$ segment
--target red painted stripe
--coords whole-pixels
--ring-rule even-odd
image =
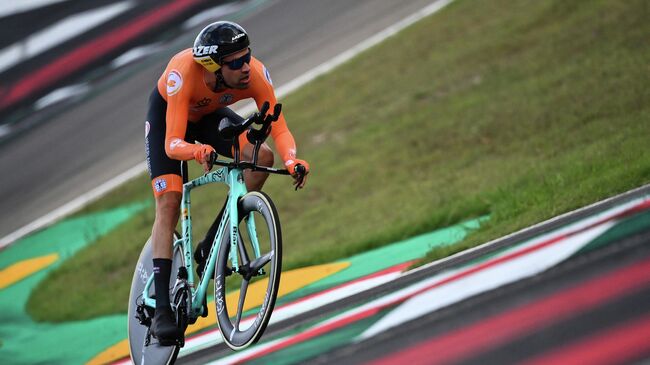
[[[650,354],[650,315],[646,315],[609,330],[603,331],[593,336],[550,353],[542,355],[523,364],[530,365],[561,364],[568,365],[574,365],[588,364],[592,365],[620,363],[636,360],[640,357]]]
[[[414,292],[365,310],[360,312],[353,313],[346,317],[342,317],[338,321],[326,324],[325,326],[315,327],[307,331],[278,343],[261,351],[252,353],[247,357],[240,360],[240,362],[248,361],[285,348],[300,342],[305,341],[365,318],[369,317],[384,309],[402,302],[429,290],[463,278],[480,271],[484,270],[525,255],[556,243],[576,234],[581,233],[606,222],[624,217],[637,212],[650,208],[650,200],[647,200],[624,211],[615,215],[604,218],[582,228],[569,233],[563,234],[524,249],[496,259],[488,261],[476,266],[467,269],[445,279],[422,288]],[[488,332],[483,334],[484,338],[491,338],[492,334]],[[422,359],[427,363],[431,363],[432,359]],[[442,352],[443,349],[447,352],[446,348],[436,350]]]
[[[237,360],[234,364],[241,364],[251,360],[299,343],[327,333],[347,325],[369,317],[380,311],[380,307],[376,307],[369,310],[358,313],[327,324],[323,326],[317,327],[310,330],[289,338],[285,341],[281,342],[257,352],[252,353],[250,356]]]
[[[295,301],[281,305],[280,307],[276,308],[276,310],[287,306],[293,305],[310,300],[315,298],[346,287],[371,279],[385,275],[397,272],[401,272],[408,268],[414,261],[414,260],[399,264],[363,277],[358,278],[352,281],[315,293],[299,299]]]
[[[202,1],[203,0],[177,0],[154,10],[135,19],[121,28],[92,40],[70,52],[19,81],[11,87],[5,96],[0,101],[0,108],[4,108],[25,98],[32,93],[66,77],[92,62],[97,60],[156,26],[172,18],[177,14]]]
[[[460,361],[533,331],[556,323],[582,312],[645,287],[650,283],[650,258],[644,261],[609,273],[531,304],[523,306],[502,314],[444,335],[420,343],[408,349],[370,363],[374,365],[378,365],[402,363],[419,364],[447,363]],[[546,364],[567,364],[563,361],[554,362],[546,362]]]
[[[290,306],[328,293],[356,283],[377,277],[395,272],[400,272],[409,267],[414,261],[407,261],[409,262],[402,263],[374,273],[364,277],[359,278],[347,283],[304,297],[292,302],[287,303],[274,309],[275,312],[284,307]],[[204,331],[200,333],[188,338],[189,340],[204,336],[213,333],[218,332],[218,329],[213,329],[208,331]],[[248,320],[254,317],[256,315],[252,315],[244,319],[244,321]]]

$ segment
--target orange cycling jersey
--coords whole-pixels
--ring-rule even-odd
[[[194,159],[194,152],[201,146],[184,142],[188,122],[197,122],[203,116],[243,99],[254,98],[259,110],[265,101],[269,102],[272,110],[277,102],[269,74],[264,65],[252,56],[250,64],[251,68],[249,86],[245,89],[227,89],[216,91],[211,90],[206,84],[204,77],[204,68],[194,61],[191,48],[178,53],[171,59],[164,72],[158,81],[158,91],[167,103],[166,120],[165,151],[170,158],[178,160],[189,160]],[[276,146],[277,150],[284,162],[295,158],[296,148],[294,139],[288,128],[282,113],[277,121],[273,123],[271,134]],[[246,138],[240,138],[240,142],[244,142]]]

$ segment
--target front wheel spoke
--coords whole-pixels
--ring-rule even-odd
[[[250,261],[249,255],[248,254],[244,243],[240,233],[238,236],[238,250],[241,258],[242,264],[243,265],[247,265]]]
[[[241,285],[237,312],[235,326],[236,329],[239,330],[239,326],[244,308],[244,304],[246,296],[248,284],[248,280],[243,279]]]
[[[269,262],[270,262],[274,255],[274,250],[254,260],[250,263],[250,271],[254,273],[258,271],[263,267]]]

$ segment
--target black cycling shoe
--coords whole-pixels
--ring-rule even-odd
[[[164,308],[157,308],[150,328],[151,334],[154,338],[156,338],[161,346],[173,346],[178,344],[182,341],[184,334],[183,330],[177,326],[173,311],[169,308],[162,307]]]

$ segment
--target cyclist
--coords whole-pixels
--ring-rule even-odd
[[[182,188],[181,165],[179,161],[194,160],[203,165],[204,172],[208,172],[211,153],[232,157],[232,142],[219,136],[217,128],[220,119],[227,118],[240,123],[243,119],[227,106],[243,99],[253,98],[259,109],[264,102],[269,101],[271,111],[277,102],[269,72],[263,64],[251,55],[250,42],[246,31],[238,24],[225,21],[220,21],[207,25],[196,37],[193,48],[183,50],[172,57],[150,96],[145,131],[145,146],[149,171],[156,204],[154,225],[152,232],[154,282],[156,293],[156,309],[150,332],[163,346],[175,344],[183,335],[182,331],[176,326],[168,295],[171,265],[173,233],[178,220]],[[296,165],[303,165],[309,172],[309,163],[296,157],[296,146],[282,113],[271,129],[271,136],[286,167],[293,176],[296,187],[302,188],[307,180],[295,172]],[[222,214],[222,209],[203,241],[196,249],[197,270],[201,276],[205,263],[205,254],[209,249]],[[244,171],[245,185],[249,191],[261,189],[269,173]],[[265,143],[260,150],[258,164],[271,167],[274,162],[273,152]],[[253,147],[242,133],[239,138],[243,160],[252,160]],[[207,314],[205,305],[203,316]]]

